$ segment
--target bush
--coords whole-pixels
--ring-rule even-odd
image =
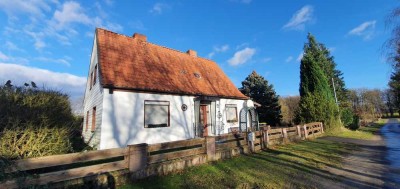
[[[15,126],[14,123],[18,122],[23,124],[28,123],[33,127],[45,125],[47,127],[69,127],[74,121],[74,117],[71,111],[68,95],[62,93],[57,91],[46,89],[42,89],[22,87],[0,87],[0,132],[4,129],[10,126]]]
[[[2,133],[0,139],[0,153],[4,158],[11,159],[17,159],[37,157],[60,154],[64,154],[72,151],[71,144],[69,138],[70,134],[70,130],[68,128],[64,128],[52,127],[54,128],[32,126],[28,126],[24,128],[19,127],[14,129],[5,129]]]
[[[61,93],[62,92],[46,89],[41,89],[30,87],[14,87],[8,84],[4,86],[0,87],[0,158],[13,159],[18,159],[43,156],[67,153],[82,150],[84,145],[81,139],[79,130],[82,122],[82,118],[76,118],[72,113],[68,95]]]
[[[328,132],[335,132],[339,131],[342,126],[339,120],[340,113],[337,111],[337,107],[333,100],[323,100],[326,98],[321,94],[316,93],[312,95],[308,94],[302,97],[301,98],[300,108],[297,117],[301,123],[308,123],[318,121],[323,122],[325,131]]]
[[[349,127],[353,122],[353,119],[355,115],[354,114],[351,109],[347,108],[344,108],[341,112],[341,120],[342,122],[345,127]]]
[[[353,117],[353,122],[347,127],[352,130],[356,130],[359,129],[360,125],[359,120],[360,120],[359,116],[355,115]]]

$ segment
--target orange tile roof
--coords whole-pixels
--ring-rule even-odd
[[[98,28],[96,32],[99,62],[101,78],[101,82],[104,87],[137,90],[176,94],[212,96],[241,99],[249,99],[240,92],[215,62],[175,50],[150,43],[146,41],[145,36],[131,37]]]

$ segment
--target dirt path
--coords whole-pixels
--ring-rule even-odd
[[[328,167],[327,170],[331,173],[339,177],[342,183],[329,187],[332,188],[400,188],[400,183],[398,179],[400,175],[396,173],[387,157],[388,155],[388,149],[384,138],[380,132],[373,140],[364,140],[334,137],[324,137],[320,139],[326,140],[354,144],[357,150],[345,157],[342,167],[338,168]],[[389,120],[388,124],[397,124],[397,120]],[[383,126],[387,127],[388,125]]]

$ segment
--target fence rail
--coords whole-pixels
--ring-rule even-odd
[[[160,175],[184,169],[188,167],[205,163],[211,161],[228,158],[242,153],[255,152],[266,148],[270,145],[300,139],[305,139],[311,137],[315,137],[323,133],[323,125],[319,122],[285,128],[272,128],[268,126],[261,127],[260,131],[255,131],[251,133],[232,133],[216,136],[155,144],[144,144],[130,145],[125,148],[120,148],[94,151],[42,157],[14,161],[12,167],[5,171],[9,174],[21,171],[36,172],[40,170],[40,174],[36,174],[34,177],[23,179],[19,178],[0,183],[1,188],[16,188],[27,187],[31,185],[43,185],[81,178],[116,171],[125,171],[131,173],[131,178],[141,178],[153,175]]]

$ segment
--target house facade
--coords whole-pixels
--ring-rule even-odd
[[[242,131],[251,128],[258,129],[258,118],[252,101],[238,90],[215,62],[197,56],[196,52],[192,50],[182,52],[147,42],[146,36],[137,33],[132,36],[126,36],[102,29],[96,29],[84,101],[84,116],[83,135],[86,142],[97,149],[103,149],[124,147],[129,144],[146,143],[150,144],[224,134],[236,130]]]

